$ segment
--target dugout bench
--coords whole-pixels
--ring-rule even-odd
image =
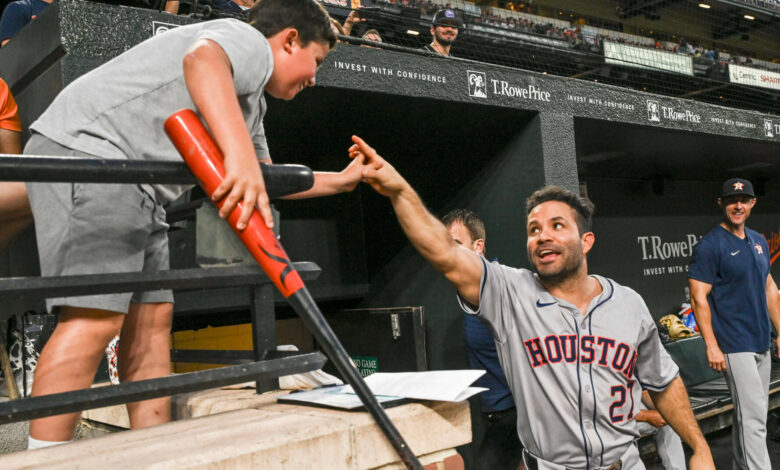
[[[665,345],[667,351],[680,368],[680,375],[688,391],[691,406],[704,435],[726,428],[733,423],[733,403],[723,374],[715,371],[710,367],[707,360],[705,343],[701,335],[694,336],[670,342]],[[780,362],[773,361],[770,380],[769,393],[769,411],[780,407]],[[640,453],[644,454],[655,451],[655,445],[651,435],[645,435],[640,439],[639,444]]]

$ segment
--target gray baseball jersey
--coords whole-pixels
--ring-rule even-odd
[[[479,310],[474,310],[459,298],[463,311],[477,315],[484,320],[493,333],[499,357],[517,406],[519,437],[528,451],[541,459],[571,468],[597,468],[615,463],[638,436],[634,417],[639,408],[642,388],[657,392],[665,389],[678,374],[678,368],[661,344],[655,324],[640,296],[632,290],[600,276],[596,276],[604,291],[592,301],[584,317],[574,305],[553,296],[540,284],[533,273],[525,269],[517,269],[483,260]]]

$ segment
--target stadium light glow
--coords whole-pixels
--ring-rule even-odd
[[[708,4],[704,3],[700,3],[697,5],[701,8],[705,9],[709,9],[712,7]]]
[[[407,34],[414,36],[418,36],[421,34],[418,31],[414,30],[407,30]]]
[[[751,20],[755,20],[755,17],[747,14],[746,15],[745,13],[744,18],[753,21]]]

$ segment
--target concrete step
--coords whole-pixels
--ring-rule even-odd
[[[212,390],[174,397],[172,408],[177,421],[150,428],[116,433],[52,448],[14,453],[0,458],[0,469],[91,469],[95,468],[214,469],[260,468],[265,469],[344,469],[357,470],[381,468],[388,470],[399,467],[397,456],[371,417],[366,412],[350,412],[275,403],[276,398],[285,391],[256,395],[253,390]],[[462,468],[462,460],[452,449],[471,441],[469,403],[421,402],[391,408],[386,411],[416,455],[425,456],[423,462],[429,469]],[[85,413],[85,418],[114,426],[123,420],[120,406]]]

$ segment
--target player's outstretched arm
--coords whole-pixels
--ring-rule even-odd
[[[777,332],[780,333],[780,294],[777,286],[770,273],[767,278],[766,289],[767,302],[770,318]],[[778,346],[778,357],[780,357],[780,334],[779,334],[775,341]]]
[[[442,272],[455,287],[463,298],[474,305],[479,305],[479,290],[482,271],[482,262],[477,254],[456,244],[445,226],[427,210],[419,196],[404,178],[371,147],[357,136],[353,136],[354,145],[350,148],[350,156],[354,158],[364,157],[363,180],[370,185],[378,192],[390,199],[400,224],[411,243],[438,271]]]
[[[712,314],[708,303],[707,298],[711,291],[712,285],[693,279],[689,279],[689,286],[691,299],[691,303],[696,321],[706,345],[707,356],[710,367],[717,371],[725,371],[727,367],[725,357],[719,346],[712,327]]]
[[[204,39],[196,42],[187,52],[183,60],[184,79],[193,102],[204,119],[224,155],[225,179],[211,196],[214,201],[224,198],[225,202],[220,211],[220,216],[224,218],[231,213],[239,202],[243,202],[243,208],[237,224],[238,229],[245,228],[256,205],[268,228],[273,226],[273,220],[261,170],[248,129],[241,112],[233,79],[232,65],[225,51],[214,41]]]
[[[714,470],[715,468],[710,449],[699,427],[690,405],[688,394],[681,379],[677,376],[666,389],[661,392],[650,392],[651,397],[657,409],[666,421],[674,430],[691,448],[694,452],[689,462],[689,470]]]

